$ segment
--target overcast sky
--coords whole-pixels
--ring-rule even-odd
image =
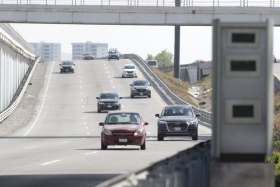
[[[115,26],[93,25],[68,25],[56,24],[58,25],[50,24],[10,24],[27,42],[38,42],[42,41],[52,43],[61,43],[62,52],[71,53],[71,43],[78,42],[84,43],[91,40],[94,43],[108,43],[108,48],[117,48],[122,53],[134,53],[139,55],[145,60],[148,54],[155,55],[165,49],[174,54],[174,26]],[[212,27],[207,27],[203,26],[199,27],[195,26],[181,26],[181,38],[180,63],[182,64],[191,63],[198,59],[206,60],[207,61],[212,59]],[[277,58],[280,58],[280,27],[274,27],[274,53]]]

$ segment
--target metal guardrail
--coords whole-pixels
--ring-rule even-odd
[[[210,182],[210,140],[199,143],[193,147],[180,152],[175,155],[155,163],[150,166],[137,171],[115,177],[96,186],[97,187],[122,187],[120,186],[129,187],[208,187]]]
[[[280,2],[275,0],[265,0],[267,1],[259,0],[229,0],[231,1],[223,0],[180,0],[180,3],[175,4],[175,0],[0,0],[0,4],[6,4],[29,5],[31,4],[36,5],[71,5],[75,6],[80,5],[98,5],[107,6],[105,5],[114,6],[155,6],[176,7],[174,6],[189,7],[197,6],[204,7],[280,7]]]
[[[38,62],[41,60],[41,57],[37,57],[36,61],[31,65],[30,65],[28,70],[23,79],[20,86],[19,87],[17,93],[15,95],[13,100],[10,105],[7,109],[0,113],[0,123],[8,117],[15,109],[21,100],[27,87],[29,82],[36,67]]]
[[[173,99],[176,104],[190,104],[183,100],[173,92],[168,87],[151,69],[143,59],[139,56],[135,54],[125,54],[121,56],[123,57],[121,58],[135,59],[139,64],[140,62],[143,68],[144,66],[145,71],[149,73],[153,78],[153,80],[157,82],[157,84],[161,86],[161,87],[167,95]],[[192,106],[195,113],[200,113],[201,115],[200,120],[207,123],[212,123],[212,113],[200,109],[194,106]]]

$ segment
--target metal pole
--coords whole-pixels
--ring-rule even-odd
[[[175,26],[175,35],[174,52],[174,77],[176,78],[180,78],[180,26]],[[175,2],[175,6],[178,7],[180,7],[180,0],[176,0]]]

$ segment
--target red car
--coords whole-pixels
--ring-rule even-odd
[[[108,145],[136,145],[140,146],[141,150],[145,150],[146,149],[146,145],[145,141],[146,137],[146,132],[145,125],[148,125],[148,123],[143,121],[143,119],[141,115],[137,112],[109,111],[104,122],[99,123],[99,126],[103,126],[101,134],[101,148],[102,150],[106,150]]]

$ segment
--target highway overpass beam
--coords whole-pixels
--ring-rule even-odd
[[[175,26],[175,36],[174,53],[174,77],[176,78],[180,78],[180,26]],[[180,7],[180,0],[176,0],[175,2],[175,6],[178,7]]]

